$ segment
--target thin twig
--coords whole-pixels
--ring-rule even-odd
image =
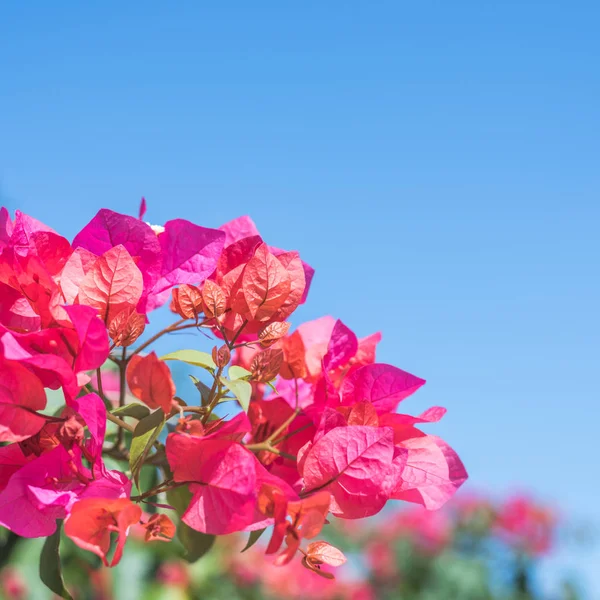
[[[297,429],[273,441],[272,444],[276,446],[288,439],[312,426],[313,424],[312,422],[308,422],[303,425]]]
[[[229,343],[228,346],[230,350],[234,349],[234,346],[235,342],[241,334],[243,330],[248,323],[248,319],[245,319],[240,327],[232,339]]]
[[[113,423],[119,426],[120,430],[124,429],[132,433],[134,432],[134,427],[124,421],[118,417],[107,411],[107,419]]]
[[[156,341],[163,335],[191,328],[200,328],[206,321],[199,322],[187,323],[188,319],[181,319],[162,330],[150,338],[136,349],[132,353],[127,359],[127,361],[131,360],[131,357],[141,352]]]
[[[180,486],[188,484],[194,482],[170,482],[167,487],[163,487],[159,486],[140,495],[136,496],[131,496],[130,500],[138,502],[150,497],[155,496],[161,493],[167,492]],[[165,481],[162,485],[164,486]]]
[[[202,419],[202,423],[206,424],[212,412],[218,403],[222,390],[220,378],[222,374],[224,366],[219,366],[214,376],[213,384],[209,393],[208,400],[208,404],[206,412]]]
[[[270,444],[281,435],[289,426],[300,413],[301,411],[298,406],[299,402],[298,381],[295,377],[295,393],[296,397],[295,402],[295,408],[292,414],[264,441]]]
[[[127,350],[123,346],[121,358],[118,364],[119,368],[119,379],[120,383],[119,394],[119,407],[125,406],[126,388],[126,380],[127,358]],[[115,447],[120,449],[123,441],[123,429],[120,428],[117,433],[117,439],[115,443]]]
[[[251,444],[245,445],[246,449],[253,452],[257,452],[266,451],[281,456],[290,460],[296,461],[298,459],[296,457],[290,454],[283,452],[278,449],[273,447],[270,443],[266,442],[260,442],[262,443]]]

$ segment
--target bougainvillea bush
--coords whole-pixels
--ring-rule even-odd
[[[191,562],[204,554],[219,535],[247,531],[249,546],[270,526],[267,551],[280,566],[297,558],[305,568],[331,578],[321,565],[339,566],[347,560],[339,549],[318,539],[322,528],[333,519],[359,519],[378,514],[389,500],[402,500],[438,510],[468,477],[458,455],[440,438],[421,432],[418,425],[440,421],[446,410],[435,406],[416,417],[396,412],[399,403],[426,383],[414,375],[375,360],[379,333],[360,340],[344,323],[327,317],[291,329],[289,318],[307,298],[314,270],[294,251],[279,250],[263,241],[251,220],[245,216],[212,230],[179,218],[155,227],[144,222],[145,201],[137,218],[102,209],[71,241],[18,210],[13,220],[4,208],[0,212],[0,443],[0,525],[21,537],[46,539],[41,556],[41,579],[58,595],[70,597],[61,577],[59,555],[61,532],[77,546],[97,555],[106,567],[120,563],[131,528],[143,526],[147,543],[165,543],[177,536]],[[164,335],[185,330],[198,333],[185,347],[159,358],[152,346]],[[190,397],[179,397],[170,369],[176,362],[187,366],[196,388]],[[157,331],[151,327],[155,310],[166,304],[174,314],[170,325]],[[61,406],[47,406],[48,391],[58,391]]]

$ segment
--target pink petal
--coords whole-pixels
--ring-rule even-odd
[[[258,236],[259,234],[255,224],[249,216],[241,216],[222,225],[219,229],[225,233],[225,240],[224,245],[227,247],[241,239],[253,236]]]
[[[170,434],[167,443],[167,456],[174,474],[175,481],[191,481],[190,489],[194,494],[191,503],[183,517],[183,521],[195,530],[210,534],[223,534],[242,530],[253,522],[256,497],[256,477],[254,456],[239,444],[225,440],[205,440],[179,434]]]
[[[9,242],[12,235],[13,229],[13,224],[10,215],[8,211],[4,206],[0,210],[0,249],[4,248]]]
[[[100,256],[117,245],[123,245],[132,257],[137,257],[136,264],[142,273],[144,285],[144,292],[140,301],[139,309],[142,313],[146,296],[159,279],[161,268],[161,249],[158,238],[150,226],[135,217],[124,215],[102,208],[96,215],[73,240],[73,248],[83,247],[98,256]]]
[[[346,364],[354,357],[358,349],[358,341],[356,336],[341,320],[337,320],[335,324],[328,344],[327,353],[323,359],[323,366],[325,370],[329,371]]]
[[[235,441],[241,441],[245,435],[251,432],[252,427],[247,415],[245,412],[239,412],[236,416],[229,420],[224,422],[214,431],[204,436],[204,439],[227,439]]]
[[[56,529],[56,519],[65,517],[69,507],[77,498],[77,493],[85,486],[77,481],[73,481],[70,466],[71,458],[61,445],[53,450],[35,459],[25,465],[11,477],[6,487],[0,494],[0,525],[1,525],[24,537],[42,537],[51,535]],[[53,481],[72,481],[66,484],[54,484]]]
[[[7,332],[0,332],[0,345],[5,358],[18,361],[29,368],[38,377],[45,387],[56,389],[62,386],[67,400],[75,397],[79,389],[79,385],[71,367],[62,357],[52,354],[33,354],[20,344],[20,339],[26,343],[31,334],[21,336]]]
[[[0,282],[0,323],[10,329],[20,331],[35,331],[39,329],[41,324],[41,318],[33,309],[27,299],[17,290],[5,284]]]
[[[89,450],[93,457],[97,459],[101,459],[102,447],[104,440],[106,429],[106,409],[102,400],[97,394],[91,393],[75,399],[70,403],[70,407],[74,410],[82,417],[88,428],[91,438],[89,445]]]
[[[398,425],[402,426],[427,423],[439,422],[447,412],[445,408],[436,406],[428,409],[419,416],[415,417],[408,415],[393,413],[383,414],[380,420],[380,424],[392,427]]]
[[[164,232],[160,234],[159,238],[163,259],[160,278],[151,291],[154,296],[178,284],[201,284],[215,269],[224,245],[225,235],[222,231],[200,227],[182,219],[176,219],[166,223]]]
[[[81,283],[87,273],[93,266],[97,259],[97,255],[82,247],[75,249],[65,264],[60,274],[59,283],[64,299],[65,303],[72,304],[75,300],[78,294]]]
[[[145,197],[142,197],[140,204],[139,210],[139,214],[138,216],[139,220],[143,220],[147,210],[147,206],[146,202]]]
[[[322,365],[322,360],[327,352],[328,346],[336,321],[333,317],[326,316],[315,320],[301,324],[297,329],[301,337],[306,349],[306,365],[311,376],[316,376],[320,374]]]
[[[19,444],[14,443],[0,448],[0,492],[5,488],[11,476],[28,462],[29,462],[29,458],[24,455]]]
[[[107,332],[104,324],[96,315],[96,311],[91,307],[78,305],[76,306],[65,306],[66,311],[73,324],[79,339],[79,347],[77,356],[74,367],[75,372],[94,370],[102,366],[108,357],[109,351],[109,345]]]
[[[344,518],[361,518],[375,514],[383,508],[400,475],[401,465],[394,447],[392,430],[388,428],[377,428],[364,426],[334,428],[313,445],[303,462],[302,473],[305,483],[305,492],[318,489],[325,489],[332,494],[331,513]]]
[[[427,435],[406,440],[400,445],[408,451],[407,463],[402,473],[401,482],[394,491],[392,498],[423,504],[427,509],[436,510],[446,503],[466,480],[468,476],[463,464],[456,453],[444,441],[437,437]]]
[[[390,365],[384,364],[373,364],[364,366],[350,374],[344,381],[342,387],[342,405],[349,405],[362,400],[368,400],[373,404],[379,414],[394,411],[399,403],[420,388],[426,381]]]

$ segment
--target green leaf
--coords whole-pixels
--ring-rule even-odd
[[[72,600],[72,597],[66,589],[62,575],[59,551],[62,521],[57,521],[57,528],[54,534],[46,538],[40,556],[39,572],[41,581],[52,591],[58,596],[67,600]]]
[[[146,406],[137,403],[133,403],[118,408],[112,411],[111,411],[113,415],[121,417],[132,417],[136,419],[141,420],[148,416],[150,413],[150,409]]]
[[[272,381],[268,382],[266,382],[266,383],[275,394],[279,394]]]
[[[249,407],[250,400],[252,392],[252,387],[250,383],[241,379],[229,380],[224,377],[220,377],[221,383],[231,391],[236,397],[244,411],[247,412]]]
[[[262,535],[265,532],[266,528],[261,529],[253,531],[250,532],[247,544],[246,545],[242,550],[241,552],[244,552],[253,546],[258,540]]]
[[[195,562],[209,551],[215,542],[216,536],[202,533],[195,530],[184,523],[180,522],[177,528],[177,536],[186,551],[184,558],[191,563]],[[191,500],[192,495],[186,487],[181,486],[167,491],[167,500],[169,504],[175,508],[177,513],[181,516],[187,509]]]
[[[177,533],[179,539],[186,551],[185,560],[190,563],[194,563],[211,550],[216,539],[216,535],[210,535],[196,531],[181,521],[178,526]]]
[[[210,396],[210,388],[201,381],[192,375],[188,375],[200,393],[201,397],[201,404],[204,406],[208,405]]]
[[[181,350],[165,355],[160,358],[165,361],[171,360],[175,360],[196,366],[212,370],[216,369],[216,366],[210,354],[201,351],[193,350]]]
[[[162,409],[158,409],[138,422],[133,433],[130,451],[130,466],[135,483],[139,490],[139,472],[147,455],[160,433],[165,423],[165,417]]]
[[[234,365],[229,368],[228,374],[230,379],[233,380],[244,379],[252,376],[252,373],[248,370],[240,366]]]
[[[166,491],[168,502],[175,510],[180,517],[187,509],[191,500],[192,496],[191,492],[185,486],[180,486]],[[169,471],[168,474],[172,476]]]

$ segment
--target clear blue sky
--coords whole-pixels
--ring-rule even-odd
[[[240,2],[218,3],[110,2],[31,2],[5,2],[0,9],[0,191],[9,208],[20,208],[71,237],[102,206],[135,213],[141,195],[146,195],[152,223],[180,216],[212,227],[241,214],[251,214],[269,243],[298,250],[317,270],[308,303],[297,315],[302,321],[330,312],[362,334],[383,330],[380,358],[428,379],[428,385],[406,403],[411,412],[442,403],[450,412],[437,430],[457,448],[471,473],[470,487],[502,494],[519,487],[559,504],[576,521],[597,520],[600,489],[598,460],[600,303],[599,6],[597,2]],[[576,567],[600,585],[600,551],[579,553],[571,548],[548,568],[549,577]]]

